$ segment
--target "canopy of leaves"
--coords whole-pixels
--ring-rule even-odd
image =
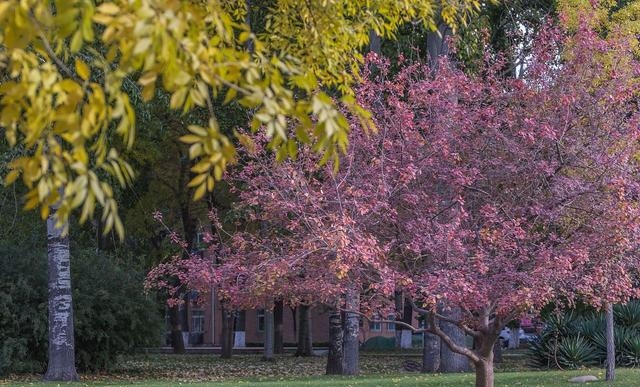
[[[343,96],[340,100],[366,124],[369,115],[353,101],[351,86],[359,78],[358,67],[363,61],[358,49],[366,44],[370,29],[389,37],[403,23],[417,20],[432,26],[436,16],[453,25],[465,19],[468,13],[479,7],[479,0],[466,0],[453,3],[444,0],[396,1],[310,1],[284,0],[253,3],[243,0],[180,1],[176,0],[109,1],[98,4],[86,1],[1,0],[0,6],[0,68],[4,72],[0,82],[0,127],[11,145],[23,144],[25,153],[12,162],[5,181],[12,182],[21,176],[28,189],[26,208],[40,207],[42,216],[47,217],[50,206],[57,203],[58,224],[62,226],[73,209],[81,207],[81,221],[91,216],[97,203],[102,207],[106,233],[114,226],[120,236],[124,233],[108,176],[113,176],[123,186],[133,178],[133,169],[120,155],[121,148],[131,146],[135,137],[135,115],[131,100],[135,98],[151,99],[158,87],[171,94],[170,107],[187,111],[198,105],[210,111],[208,125],[190,125],[182,140],[190,146],[189,157],[197,161],[192,170],[195,176],[190,183],[198,199],[220,179],[227,165],[235,161],[235,148],[230,138],[222,134],[212,104],[217,95],[226,95],[225,101],[236,99],[253,111],[253,128],[262,128],[281,158],[295,153],[295,141],[311,142],[315,150],[324,153],[323,160],[338,159],[338,151],[346,148],[348,125],[337,105],[322,89],[337,87]],[[246,22],[248,9],[258,8],[265,16],[264,32],[257,36]],[[292,124],[300,127],[291,136],[285,128]]]
[[[223,264],[215,267],[206,259],[166,266],[151,274],[174,270],[193,286],[225,283],[226,295],[240,303],[278,295],[326,300],[337,296],[352,282],[371,294],[387,295],[398,285],[433,311],[439,305],[461,308],[466,313],[459,324],[469,331],[498,333],[500,328],[523,311],[540,307],[561,295],[571,302],[579,297],[596,306],[627,299],[637,293],[633,286],[637,269],[638,234],[640,227],[637,146],[640,135],[636,98],[638,65],[629,48],[633,42],[605,40],[585,24],[570,38],[559,30],[548,26],[539,33],[528,61],[525,81],[502,76],[503,61],[487,59],[479,75],[470,75],[443,63],[436,75],[421,64],[407,64],[397,75],[388,75],[389,62],[373,57],[376,79],[368,79],[357,89],[356,98],[373,112],[379,132],[370,136],[353,121],[352,140],[337,173],[318,165],[311,149],[301,148],[298,159],[277,164],[261,143],[246,150],[246,163],[229,175],[240,191],[241,204],[255,228],[234,234],[226,251],[214,237],[212,250]],[[615,71],[600,60],[604,55],[617,59]]]

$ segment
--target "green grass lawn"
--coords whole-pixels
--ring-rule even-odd
[[[184,385],[210,387],[293,387],[297,386],[322,387],[465,387],[474,385],[474,373],[449,375],[440,374],[430,375],[402,372],[402,362],[408,359],[420,361],[419,353],[396,354],[384,353],[363,353],[361,359],[362,377],[329,377],[323,375],[326,357],[296,358],[289,355],[278,356],[274,362],[262,362],[259,356],[253,355],[234,356],[231,360],[221,360],[217,355],[139,355],[124,359],[108,373],[82,375],[82,382],[73,386],[121,386],[164,387]],[[505,358],[505,362],[497,367],[496,387],[547,387],[576,386],[567,382],[573,376],[591,374],[603,379],[603,370],[597,369],[573,371],[528,371],[522,354],[515,352]],[[618,369],[615,383],[595,382],[588,385],[627,387],[640,387],[640,369]],[[0,381],[0,387],[57,387],[58,383],[41,383],[39,375],[17,375]]]

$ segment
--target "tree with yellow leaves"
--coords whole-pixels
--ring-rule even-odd
[[[183,1],[173,0],[113,1],[96,5],[91,1],[1,0],[0,6],[0,67],[5,74],[0,87],[0,126],[10,145],[24,145],[26,153],[12,163],[6,181],[10,183],[20,177],[29,189],[26,208],[39,208],[44,218],[53,204],[57,203],[57,225],[62,226],[74,208],[81,208],[81,222],[91,216],[97,203],[102,207],[107,232],[113,227],[120,236],[124,231],[118,216],[112,187],[99,171],[104,171],[125,186],[133,176],[133,170],[120,155],[122,146],[131,146],[135,137],[135,113],[124,83],[135,81],[135,88],[145,100],[151,99],[157,87],[171,93],[171,108],[187,111],[198,105],[210,109],[209,126],[189,126],[182,140],[190,145],[190,157],[196,160],[191,183],[197,199],[212,187],[235,156],[233,140],[221,134],[212,106],[214,98],[223,93],[228,101],[236,99],[253,111],[253,129],[261,128],[271,140],[271,146],[282,158],[295,154],[297,141],[313,143],[316,150],[324,153],[324,160],[333,159],[346,144],[348,128],[340,104],[366,122],[368,115],[353,102],[351,87],[358,78],[362,54],[358,49],[367,43],[370,30],[390,38],[401,23],[419,20],[431,26],[436,15],[452,25],[479,6],[479,1],[422,0],[418,1],[278,0],[252,4],[244,0]],[[261,6],[266,13],[264,33],[255,34],[245,22],[245,17],[253,6]],[[286,131],[288,120],[296,121],[298,128],[293,134]],[[341,97],[333,99],[323,90],[338,89]]]

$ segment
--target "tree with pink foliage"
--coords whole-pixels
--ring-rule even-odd
[[[477,77],[443,64],[435,76],[423,66],[408,66],[395,76],[386,74],[387,62],[374,58],[378,79],[364,83],[359,91],[359,99],[372,110],[382,136],[380,153],[371,155],[371,166],[378,169],[379,179],[403,183],[389,198],[387,220],[374,234],[389,250],[395,270],[417,309],[428,315],[427,331],[434,333],[454,351],[466,356],[476,368],[476,387],[493,387],[493,345],[505,324],[527,311],[538,309],[552,301],[571,303],[580,298],[600,308],[608,303],[623,302],[638,293],[632,286],[638,265],[639,198],[637,147],[640,134],[636,97],[638,68],[627,42],[603,42],[596,33],[585,27],[569,38],[549,27],[539,37],[524,80],[499,78],[500,60],[489,61]],[[438,325],[441,321],[452,323],[474,338],[474,350],[457,345]],[[459,319],[446,318],[440,311],[458,307],[463,313]]]
[[[349,145],[336,172],[331,165],[321,166],[312,149],[300,148],[296,159],[277,162],[260,138],[243,150],[242,164],[228,175],[251,227],[229,236],[218,267],[204,266],[201,273],[186,266],[180,270],[192,273],[192,284],[215,283],[235,305],[250,307],[268,305],[275,296],[294,303],[316,301],[344,308],[344,294],[362,294],[364,311],[378,306],[400,287],[413,301],[414,307],[428,316],[425,331],[435,334],[454,351],[467,357],[475,367],[477,387],[493,387],[493,347],[502,328],[516,317],[554,301],[572,304],[577,298],[599,307],[638,295],[632,284],[636,274],[639,224],[638,143],[640,136],[637,96],[639,68],[626,41],[607,42],[585,27],[569,38],[554,28],[546,28],[538,37],[523,80],[500,77],[501,61],[488,55],[480,74],[471,75],[443,62],[436,73],[419,64],[404,64],[399,74],[389,75],[388,62],[373,55],[369,59],[375,75],[367,71],[356,96],[372,112],[379,132],[367,134],[354,120]],[[458,346],[440,327],[440,323],[454,324],[474,339],[474,349]],[[446,310],[461,310],[460,318],[449,317]],[[347,308],[352,315],[357,312],[352,301]]]

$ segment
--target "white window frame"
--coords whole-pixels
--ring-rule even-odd
[[[380,316],[378,314],[374,314],[369,322],[369,331],[372,332],[381,332],[382,330],[382,323],[378,320],[380,320]]]
[[[389,323],[391,322],[387,323],[387,331],[394,332],[395,332],[396,328],[396,324],[394,323]],[[395,314],[389,314],[387,317],[388,320],[396,320],[396,318]]]
[[[196,333],[204,333],[205,321],[205,311],[202,309],[193,309],[191,313],[191,332]]]

